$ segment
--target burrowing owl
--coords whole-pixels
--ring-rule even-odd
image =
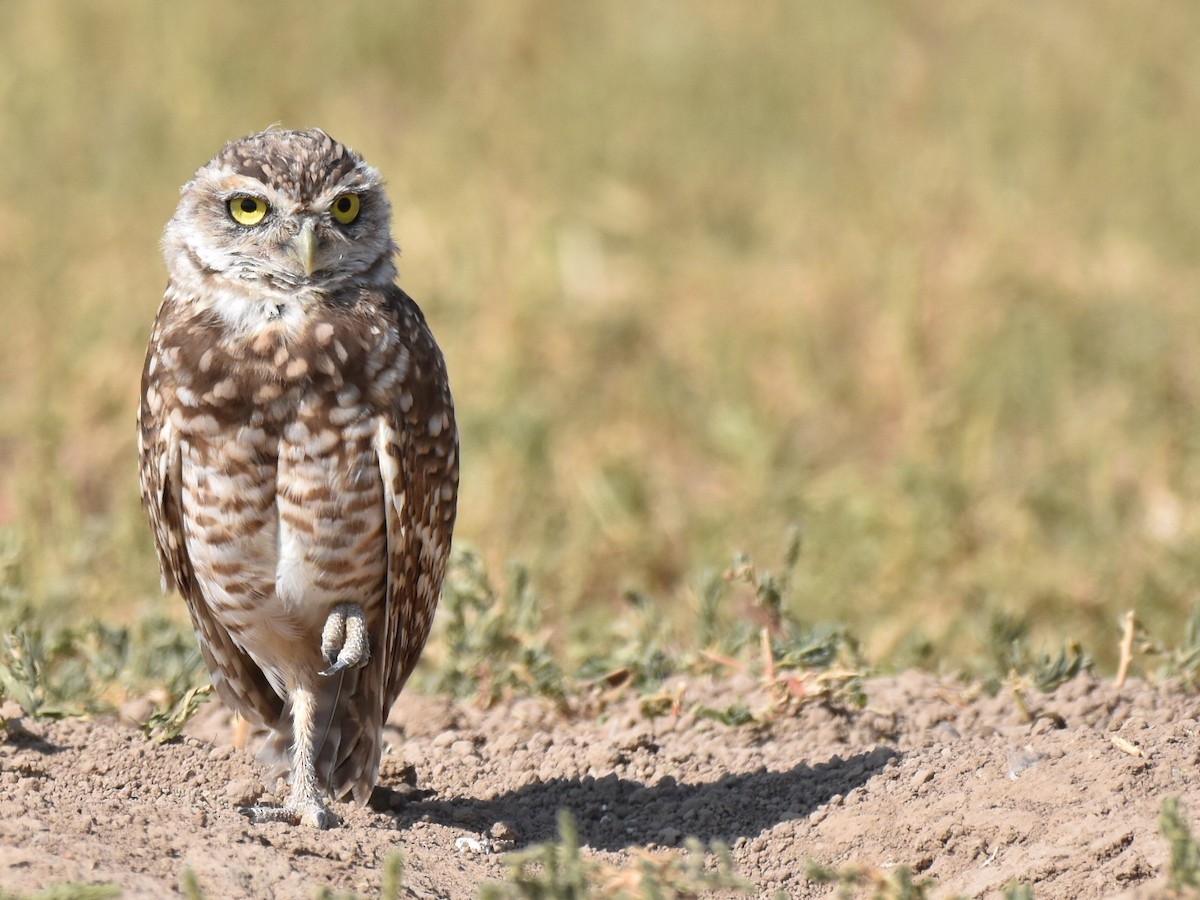
[[[167,590],[175,586],[184,597],[215,687],[226,704],[269,732],[266,754],[291,769],[290,797],[282,808],[261,805],[241,810],[255,821],[283,821],[326,827],[333,821],[321,791],[365,803],[378,777],[383,722],[417,660],[427,638],[446,566],[458,495],[457,431],[443,357],[417,305],[396,285],[389,208],[379,174],[351,150],[320,130],[264,132],[230,143],[188,182],[162,241],[170,279],[149,340],[138,418],[141,485]]]

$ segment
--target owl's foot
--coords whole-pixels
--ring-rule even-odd
[[[280,822],[323,829],[336,825],[336,818],[322,801],[315,768],[314,734],[316,709],[316,698],[312,689],[304,682],[293,686],[290,696],[294,739],[292,757],[291,790],[287,801],[281,806],[260,805],[239,808],[239,812],[255,823]],[[325,630],[327,636],[330,629],[327,623]]]
[[[348,668],[366,665],[370,655],[364,610],[358,604],[344,603],[335,607],[330,613],[323,628],[321,653],[330,666],[319,674],[329,677]]]
[[[336,824],[336,816],[319,801],[315,800],[294,806],[291,802],[282,806],[257,805],[250,807],[239,807],[238,812],[248,818],[255,824],[263,824],[273,822],[282,822],[287,824],[311,827],[324,830]]]

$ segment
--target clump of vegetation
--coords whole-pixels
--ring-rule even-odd
[[[818,701],[829,705],[861,708],[867,702],[861,686],[866,666],[857,641],[843,628],[820,624],[812,625],[797,618],[794,612],[801,604],[792,596],[802,549],[802,535],[799,526],[793,525],[786,532],[782,566],[779,573],[756,567],[748,555],[740,554],[723,576],[723,581],[731,585],[743,585],[753,590],[753,600],[750,611],[718,645],[725,654],[751,652],[757,631],[759,672],[763,681],[775,694],[777,708],[792,710],[803,702]],[[715,590],[705,590],[705,605],[713,605]],[[711,651],[706,654],[710,660],[721,662]]]
[[[431,660],[422,668],[421,688],[461,698],[474,698],[487,705],[512,694],[545,696],[562,701],[565,691],[565,677],[549,646],[549,631],[542,627],[542,606],[530,583],[528,570],[518,563],[510,563],[502,589],[495,588],[479,555],[470,548],[453,553],[439,608],[440,646],[431,652]]]
[[[1168,876],[1171,887],[1175,889],[1188,888],[1200,888],[1200,848],[1192,834],[1185,811],[1177,796],[1166,797],[1161,805],[1159,816],[1159,829],[1170,845],[1170,856]]]
[[[191,688],[175,702],[156,708],[142,726],[143,733],[155,743],[165,743],[178,737],[187,721],[198,711],[200,707],[212,694],[212,684]]]
[[[62,883],[31,894],[20,894],[8,892],[0,889],[0,900],[115,900],[123,895],[123,889],[116,885],[104,884]]]
[[[480,891],[480,900],[580,900],[597,896],[627,900],[656,898],[687,900],[714,890],[750,893],[754,886],[736,875],[728,848],[716,841],[707,852],[698,839],[688,839],[684,853],[656,854],[640,852],[631,864],[618,866],[591,859],[581,852],[576,825],[570,811],[559,810],[557,839],[532,846],[506,857],[508,870],[505,883],[484,885]],[[707,865],[709,855],[714,859],[715,867]]]
[[[887,870],[857,863],[850,863],[839,867],[827,866],[809,858],[805,866],[805,876],[812,882],[837,886],[837,895],[844,900],[857,897],[868,896],[875,900],[930,900],[937,883],[932,878],[917,878],[910,867],[901,865]],[[1014,881],[1006,885],[1001,896],[1006,900],[1033,900],[1034,894],[1031,886]]]
[[[0,698],[13,700],[33,718],[51,718],[110,710],[131,696],[151,695],[161,707],[172,708],[190,693],[194,701],[201,695],[194,693],[208,681],[192,629],[159,614],[145,616],[128,626],[110,624],[98,618],[53,614],[38,600],[24,561],[22,545],[11,532],[0,531]]]
[[[403,855],[398,851],[388,855],[383,861],[381,868],[380,887],[379,893],[375,895],[376,900],[399,900],[403,888],[404,872]],[[184,868],[180,875],[180,891],[187,900],[206,900],[204,892],[194,871],[190,868]],[[360,895],[355,892],[334,892],[324,885],[315,888],[313,892],[314,900],[360,900]],[[62,900],[73,900],[75,894],[62,897]],[[0,894],[0,900],[7,900],[4,896]]]
[[[723,572],[704,579],[699,590],[699,612],[691,630],[671,627],[658,602],[639,592],[628,592],[623,614],[611,623],[602,640],[570,641],[574,654],[558,652],[552,630],[543,625],[541,600],[533,590],[525,567],[510,563],[502,589],[496,589],[479,555],[469,549],[454,552],[448,573],[437,640],[420,671],[419,688],[488,704],[512,695],[542,696],[564,704],[588,694],[601,702],[630,690],[637,692],[646,715],[679,714],[685,705],[677,691],[666,684],[671,675],[737,671],[752,673],[767,690],[771,702],[754,710],[742,703],[723,709],[696,707],[697,714],[733,725],[765,720],[814,702],[857,709],[865,704],[861,682],[867,669],[856,642],[843,628],[808,624],[795,617],[794,579],[801,548],[799,529],[788,529],[780,572],[759,568],[743,553]],[[717,622],[731,619],[727,628]]]
[[[1163,659],[1162,674],[1177,678],[1193,686],[1200,684],[1200,600],[1193,602],[1182,630],[1182,636],[1178,643],[1173,645],[1150,640],[1143,633],[1138,649],[1142,652],[1156,655]]]
[[[204,894],[194,870],[189,867],[185,867],[180,874],[180,891],[187,900],[204,900]]]
[[[381,869],[380,891],[376,896],[379,900],[399,900],[403,886],[404,867],[402,854],[398,852],[389,855],[384,859]],[[314,900],[366,900],[355,892],[334,892],[322,885],[314,891]]]
[[[930,900],[937,885],[932,878],[917,879],[909,866],[900,866],[887,870],[876,867],[854,863],[836,867],[826,866],[809,858],[805,867],[805,876],[812,882],[837,886],[838,896],[844,900],[866,895],[875,900]],[[1002,892],[1003,900],[1033,900],[1034,894],[1032,886],[1014,881],[1005,886]]]
[[[149,618],[129,628],[109,626],[97,621],[57,627],[33,619],[11,631],[0,633],[0,696],[15,700],[27,714],[36,718],[56,718],[68,715],[109,710],[129,696],[148,693],[160,699],[169,708],[189,696],[195,701],[207,676],[192,633],[162,618]]]
[[[1002,611],[994,611],[989,620],[984,644],[985,660],[979,671],[985,689],[994,694],[1006,683],[1016,692],[1032,688],[1047,694],[1092,667],[1092,661],[1077,642],[1071,641],[1060,647],[1057,653],[1033,652],[1029,645],[1029,625],[1027,620]]]
[[[631,689],[645,696],[656,694],[665,680],[674,674],[687,668],[687,661],[681,658],[670,626],[658,603],[642,592],[628,590],[623,597],[622,607],[612,622],[604,639],[584,643],[581,636],[571,641],[576,677],[623,690]]]
[[[917,879],[906,865],[886,871],[876,867],[857,864],[850,864],[837,868],[825,866],[811,859],[806,862],[805,875],[812,882],[837,886],[838,896],[847,900],[866,891],[873,900],[928,900],[935,885],[932,879]]]

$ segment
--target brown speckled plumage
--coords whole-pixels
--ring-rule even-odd
[[[315,787],[364,803],[377,779],[383,721],[418,659],[432,622],[450,547],[457,495],[457,432],[443,358],[416,304],[395,285],[389,206],[377,173],[346,147],[315,131],[261,133],[229,144],[186,185],[162,243],[171,278],[150,338],[138,417],[142,488],[167,589],[175,586],[185,599],[216,689],[228,705],[272,733],[267,749],[292,768],[292,800],[277,814],[266,806],[246,811],[252,818],[329,824]],[[229,205],[243,196],[263,200],[269,212],[251,227],[234,220]],[[349,225],[331,216],[331,204],[350,193],[362,204]],[[365,626],[366,646],[353,650],[359,625]]]

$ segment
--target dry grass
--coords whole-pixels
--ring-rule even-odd
[[[805,551],[788,601],[806,619],[849,623],[875,660],[956,665],[972,659],[997,611],[1027,619],[1035,642],[1078,638],[1107,664],[1115,659],[1121,611],[1133,607],[1151,634],[1170,640],[1193,602],[1200,570],[1200,304],[1196,303],[1200,152],[1200,8],[1162,3],[847,2],[562,4],[541,0],[484,5],[296,2],[281,10],[242,3],[91,5],[48,0],[7,5],[0,42],[0,448],[0,584],[52,613],[134,620],[161,604],[148,536],[137,503],[132,418],[144,340],[165,278],[155,243],[182,182],[226,140],[273,123],[323,126],[364,153],[390,179],[404,286],[422,302],[447,353],[460,410],[465,462],[459,535],[498,571],[510,556],[524,561],[562,641],[604,641],[609,610],[636,589],[682,624],[695,617],[704,570],[723,567],[739,549],[773,563],[790,522],[802,524]]]

